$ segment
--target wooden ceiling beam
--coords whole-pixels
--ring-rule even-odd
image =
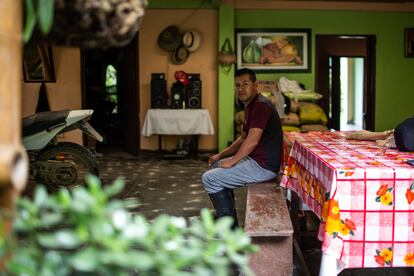
[[[358,2],[325,0],[314,1],[278,0],[234,0],[234,7],[237,9],[262,9],[285,10],[336,10],[359,11],[374,11],[397,12],[414,12],[414,0],[406,1],[402,2],[397,0],[397,1],[376,0],[376,2],[371,2],[375,0],[359,0]]]

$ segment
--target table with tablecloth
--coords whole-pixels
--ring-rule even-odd
[[[149,109],[147,112],[142,130],[142,134],[145,136],[151,136],[152,134],[165,135],[210,135],[214,134],[214,130],[208,110],[204,109]]]
[[[142,130],[142,134],[145,136],[150,136],[154,134],[158,134],[158,148],[161,153],[162,135],[192,135],[195,139],[196,154],[198,150],[198,135],[214,135],[214,129],[207,109],[149,109],[146,114]]]
[[[323,255],[337,260],[336,267],[337,272],[345,268],[414,266],[414,167],[409,165],[405,161],[414,158],[414,153],[399,152],[398,150],[380,147],[370,141],[347,140],[338,132],[311,132],[307,133],[292,132],[284,134],[286,148],[291,148],[287,158],[281,185],[297,193],[300,198],[321,220],[318,237],[322,242]]]

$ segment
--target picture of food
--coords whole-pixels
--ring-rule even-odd
[[[305,31],[303,32],[297,32],[263,33],[239,32],[237,35],[237,48],[238,68],[246,67],[257,70],[302,70],[308,70],[309,68],[308,60],[309,42],[309,31]]]

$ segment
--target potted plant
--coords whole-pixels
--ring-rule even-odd
[[[231,218],[224,218],[215,222],[207,209],[201,210],[201,217],[187,222],[184,218],[161,215],[150,223],[141,213],[131,212],[131,208],[137,206],[136,200],[121,200],[113,197],[123,189],[123,181],[117,180],[111,186],[102,187],[98,178],[89,175],[86,187],[80,187],[71,191],[61,190],[54,194],[48,194],[43,186],[37,186],[33,199],[21,198],[18,202],[18,211],[13,220],[14,227],[13,236],[9,237],[0,236],[0,259],[7,257],[5,272],[14,275],[167,275],[229,275],[231,268],[237,267],[245,275],[251,275],[248,265],[247,256],[258,249],[250,243],[250,238],[240,229],[231,231]]]

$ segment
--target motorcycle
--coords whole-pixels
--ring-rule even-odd
[[[102,142],[103,138],[88,122],[92,115],[93,110],[67,110],[63,111],[58,111],[42,112],[23,118],[23,144],[28,152],[30,163],[30,179],[34,180],[38,183],[42,183],[52,190],[56,190],[60,188],[73,188],[84,183],[84,179],[87,174],[99,175],[98,163],[94,154],[87,148],[78,144],[70,142],[57,142],[57,135],[63,133],[76,129],[80,129],[86,134],[96,140]]]

